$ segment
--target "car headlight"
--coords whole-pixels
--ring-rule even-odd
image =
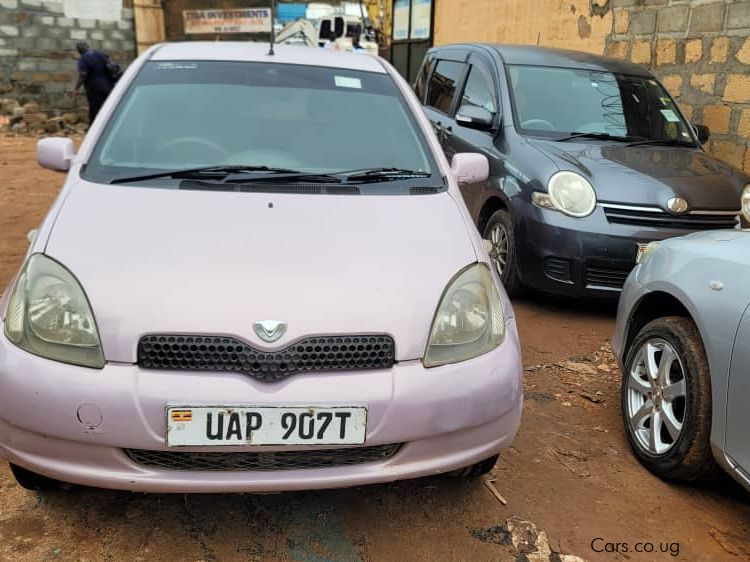
[[[745,186],[745,187],[742,193],[741,200],[741,212],[746,222],[750,223],[750,184]]]
[[[488,352],[496,347],[502,342],[505,332],[505,318],[498,290],[494,283],[487,264],[476,263],[462,270],[448,285],[442,297],[433,322],[423,362],[425,367],[431,367],[468,360]]]
[[[597,201],[594,189],[589,181],[578,173],[567,171],[562,171],[554,174],[550,179],[548,185],[548,193],[536,192],[532,193],[532,201],[539,206],[560,211],[570,216],[578,218],[586,217],[594,211]]]
[[[17,281],[10,299],[5,321],[5,332],[8,338],[19,347],[31,353],[53,360],[100,369],[105,363],[95,320],[86,295],[75,277],[59,263],[41,254],[35,254],[28,261]]]

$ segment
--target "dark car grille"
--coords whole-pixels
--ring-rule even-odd
[[[619,208],[604,206],[604,211],[609,223],[624,224],[657,228],[663,228],[693,230],[734,229],[738,223],[738,215],[728,211],[726,214],[702,214],[698,212],[693,214],[673,215],[659,209]]]
[[[305,338],[284,348],[271,352],[261,351],[236,338],[215,336],[175,335],[149,335],[141,338],[138,345],[138,365],[146,369],[216,371],[240,372],[265,381],[277,380],[301,372],[376,369],[384,369],[392,367],[395,361],[395,347],[393,339],[386,335],[326,336]]]
[[[621,289],[630,273],[630,270],[618,269],[594,266],[586,266],[586,277],[585,282],[586,286],[590,286],[603,287],[615,289]]]
[[[381,461],[393,457],[400,447],[400,443],[365,447],[354,447],[337,449],[271,452],[207,452],[203,453],[176,451],[161,451],[134,449],[125,449],[126,454],[135,462],[141,465],[166,470],[219,471],[274,471],[334,467],[352,465]]]

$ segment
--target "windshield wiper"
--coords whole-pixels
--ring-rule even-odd
[[[640,140],[629,143],[625,146],[629,147],[645,145],[657,145],[670,146],[691,147],[695,148],[695,144],[685,141],[674,140],[660,139],[643,139],[645,140]]]
[[[113,184],[128,183],[168,177],[177,178],[203,178],[213,176],[220,176],[223,178],[233,174],[253,173],[260,172],[285,173],[298,173],[298,171],[289,169],[279,168],[273,168],[266,166],[232,165],[220,165],[167,171],[135,176],[121,177],[113,179],[108,183]]]
[[[623,142],[629,142],[641,139],[643,137],[633,137],[613,135],[601,132],[572,132],[563,137],[552,139],[555,142],[562,142],[578,138],[588,138],[600,140],[611,140]]]
[[[366,183],[384,181],[390,181],[403,179],[420,178],[426,178],[431,176],[431,173],[422,171],[396,168],[374,168],[370,169],[357,170],[346,172],[339,172],[349,182],[359,182]]]

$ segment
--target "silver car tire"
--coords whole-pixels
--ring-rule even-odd
[[[493,268],[499,276],[508,295],[513,296],[517,295],[521,287],[520,280],[518,276],[513,219],[508,211],[498,210],[489,218],[482,237],[487,248]]]
[[[629,348],[625,363],[621,387],[621,406],[625,430],[632,449],[640,462],[653,473],[664,478],[686,481],[703,481],[712,478],[717,468],[710,449],[711,414],[712,410],[710,373],[705,351],[698,329],[691,320],[681,317],[664,317],[650,322],[639,331]]]

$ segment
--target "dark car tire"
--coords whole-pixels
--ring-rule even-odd
[[[489,473],[495,465],[500,455],[496,454],[479,462],[464,468],[449,473],[452,477],[472,479],[482,476]]]
[[[639,461],[653,473],[663,478],[693,482],[704,482],[713,478],[718,472],[710,447],[710,439],[712,404],[710,371],[705,351],[699,331],[691,320],[681,317],[664,317],[651,322],[640,330],[626,356],[621,387],[621,407],[624,425],[630,445]],[[666,424],[660,424],[659,439],[666,437],[672,441],[663,452],[655,452],[650,437],[648,445],[644,443],[651,426],[639,430],[637,436],[631,418],[640,399],[637,396],[645,386],[631,392],[629,385],[631,373],[641,360],[641,350],[655,349],[665,341],[676,354],[679,361],[670,368],[667,382],[684,380],[684,398],[662,398],[661,389],[653,400],[659,403],[660,415],[666,417],[668,410],[672,412],[673,419],[682,419],[682,425],[677,438],[672,438]],[[665,347],[658,356],[659,363],[667,351]],[[678,394],[673,390],[662,395],[669,396]],[[658,358],[654,353],[654,365]],[[671,389],[678,388],[672,382]],[[647,344],[654,346],[646,349]],[[645,368],[635,373],[642,373]]]
[[[491,215],[484,230],[483,238],[493,244],[493,248],[490,252],[491,262],[496,272],[498,273],[508,295],[512,296],[517,295],[521,287],[521,284],[518,276],[515,246],[515,237],[513,221],[511,216],[506,210],[499,210]],[[505,265],[501,267],[502,271],[499,271],[499,264],[497,260],[500,256],[497,255],[498,249],[492,239],[493,230],[498,230],[503,233],[506,242]]]
[[[10,469],[17,483],[24,489],[33,491],[54,489],[59,487],[59,483],[54,480],[38,474],[14,464],[10,463]]]

